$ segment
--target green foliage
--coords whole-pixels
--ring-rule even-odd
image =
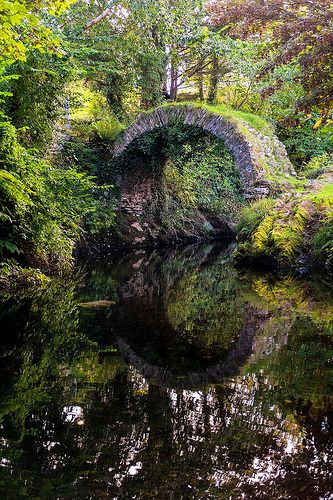
[[[75,87],[69,86],[68,90],[71,100],[71,119],[72,133],[79,138],[83,144],[87,142],[96,140],[101,143],[105,143],[109,144],[113,142],[118,135],[124,130],[125,126],[119,120],[115,114],[110,108],[107,100],[101,92],[92,90],[89,86],[79,81]]]
[[[197,131],[193,132],[192,137],[189,131],[179,125],[168,130],[168,149],[165,153],[168,158],[165,169],[165,176],[166,188],[170,197],[184,209],[197,208],[204,211],[206,210],[229,217],[235,214],[241,201],[240,191],[241,183],[231,155],[221,141],[217,141],[211,138],[202,136],[201,132]]]
[[[18,144],[15,127],[8,125],[1,128],[0,142],[1,182],[0,187],[1,227],[4,243],[0,250],[3,258],[14,252],[22,252],[22,259],[34,264],[50,269],[68,265],[75,242],[81,233],[80,224],[83,215],[95,210],[90,192],[94,185],[91,179],[84,174],[78,172],[73,168],[56,168],[46,163],[27,151]]]
[[[304,252],[311,256],[312,265],[326,266],[327,270],[331,270],[333,250],[332,231],[333,209],[333,184],[328,182],[324,174],[318,178],[317,183],[312,190],[296,190],[278,200],[256,202],[243,210],[238,225],[239,237],[243,242],[239,247],[235,256],[240,259],[259,259],[264,256],[274,258],[281,266],[298,266],[297,260]],[[318,169],[318,165],[328,164],[330,160],[325,157],[311,161],[307,171],[311,174]]]
[[[269,256],[275,257],[281,266],[290,266],[295,264],[295,259],[297,255],[301,250],[304,244],[305,227],[309,219],[309,211],[310,209],[308,201],[290,203],[290,199],[282,205],[278,203],[270,203],[269,213],[260,210],[265,207],[265,203],[263,204],[259,202],[259,210],[258,209],[258,202],[254,204],[254,208],[247,208],[239,224],[240,234],[243,239],[245,237],[249,239],[241,246],[239,255],[244,254],[252,257]]]
[[[52,32],[50,28],[43,23],[43,14],[58,15],[68,8],[74,0],[2,0],[0,8],[0,60],[4,58],[12,60],[18,60],[25,61],[28,50],[36,49],[43,53],[47,50],[61,54],[59,46],[59,42]]]
[[[35,294],[37,295],[43,292],[50,283],[51,278],[44,275],[39,269],[29,268],[23,268],[17,264],[16,259],[8,259],[0,263],[0,287],[2,300],[10,300],[14,298],[16,300],[21,300],[27,297],[32,298]]]
[[[239,219],[237,225],[237,231],[241,239],[245,239],[255,231],[266,215],[268,215],[274,206],[277,201],[272,198],[264,198],[254,202],[250,205],[243,208]]]
[[[51,142],[53,128],[56,120],[60,122],[64,112],[65,92],[64,88],[67,80],[69,79],[70,71],[63,60],[47,54],[42,55],[35,52],[30,54],[25,63],[17,62],[8,69],[7,73],[16,77],[7,83],[7,89],[12,97],[6,101],[5,113],[11,117],[11,121],[20,131],[20,142],[28,147],[43,149]]]
[[[296,115],[297,121],[291,127],[286,126],[278,128],[278,135],[287,148],[288,153],[295,166],[300,168],[306,163],[308,163],[312,158],[327,155],[333,154],[333,128],[331,123],[326,126],[316,126],[321,115],[315,112],[310,115]]]
[[[317,229],[313,238],[313,246],[316,256],[322,260],[325,264],[328,270],[333,271],[333,219],[329,220],[324,220],[321,225]]]
[[[301,173],[305,175],[308,179],[315,179],[324,174],[329,173],[333,170],[333,156],[328,154],[324,154],[322,155],[313,157],[309,162],[302,166]]]
[[[210,218],[217,221],[233,224],[240,206],[243,202],[242,194],[242,184],[239,172],[234,163],[233,157],[225,147],[224,142],[194,126],[188,126],[176,121],[167,127],[153,130],[152,132],[141,135],[130,144],[126,151],[126,155],[121,155],[112,169],[135,171],[144,165],[145,171],[152,175],[155,183],[161,182],[160,191],[159,209],[161,214],[163,227],[170,232],[188,229],[191,234],[191,227],[198,226],[209,234],[213,228],[209,222]]]

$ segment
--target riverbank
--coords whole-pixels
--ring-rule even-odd
[[[262,262],[269,262],[273,267],[283,270],[289,269],[298,272],[307,272],[311,270],[320,270],[333,273],[333,168],[331,159],[327,159],[326,163],[319,168],[315,163],[307,168],[304,172],[305,176],[296,179],[293,188],[276,199],[269,198],[260,200],[245,208],[241,213],[237,228],[239,244],[235,254],[236,260],[244,265],[258,265]]]

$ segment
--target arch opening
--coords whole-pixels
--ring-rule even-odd
[[[160,127],[142,134],[134,139],[122,154],[115,159],[115,169],[118,173],[117,185],[118,193],[118,220],[127,239],[137,245],[147,245],[165,240],[195,241],[209,237],[228,237],[232,235],[237,213],[244,202],[244,188],[242,176],[233,156],[226,146],[223,140],[195,125],[189,125],[175,120],[166,127]]]

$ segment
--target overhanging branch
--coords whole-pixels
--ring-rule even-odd
[[[108,16],[111,13],[114,6],[114,1],[113,4],[105,9],[100,15],[95,18],[88,21],[85,25],[85,30],[89,30],[90,28],[98,23]]]

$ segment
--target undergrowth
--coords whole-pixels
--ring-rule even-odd
[[[270,259],[281,267],[302,267],[305,261],[312,266],[322,267],[331,272],[333,271],[333,184],[327,175],[330,171],[329,160],[325,157],[310,162],[303,171],[311,177],[314,171],[318,171],[318,164],[323,173],[300,190],[300,186],[278,199],[268,199],[255,202],[242,211],[237,228],[240,243],[235,255],[238,260],[255,261],[262,258]]]
[[[72,261],[72,252],[76,241],[82,233],[81,223],[84,216],[94,212],[96,208],[91,193],[95,185],[92,178],[70,166],[59,168],[40,159],[38,155],[28,151],[19,144],[15,127],[6,123],[0,130],[0,225],[1,232],[0,247],[0,257],[4,260],[15,257],[21,265],[38,267],[48,271],[53,271],[70,266]]]

